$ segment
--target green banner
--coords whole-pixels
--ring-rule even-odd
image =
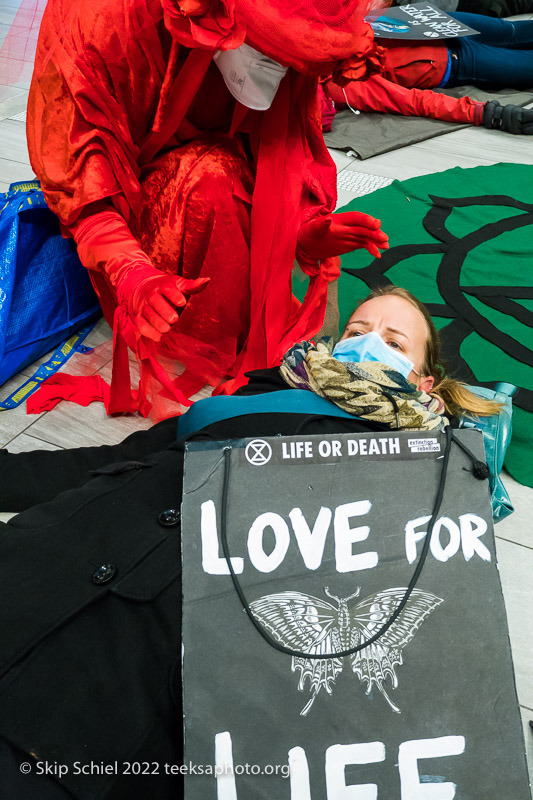
[[[338,296],[341,325],[345,322],[359,300],[367,295],[371,287],[391,283],[407,288],[428,306],[442,338],[444,356],[453,376],[469,383],[491,386],[494,382],[503,381],[515,384],[520,389],[514,400],[513,438],[504,465],[514,479],[533,487],[533,461],[530,456],[533,439],[533,262],[531,243],[533,239],[533,166],[508,164],[466,169],[458,168],[393,184],[357,200],[341,209],[362,211],[382,220],[383,230],[389,235],[391,248],[379,259],[374,259],[363,249],[343,256]]]

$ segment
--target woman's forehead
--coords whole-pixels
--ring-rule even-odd
[[[405,298],[395,295],[384,295],[373,298],[362,303],[351,315],[350,320],[360,318],[364,318],[373,319],[377,317],[383,317],[385,321],[389,319],[396,320],[399,318],[411,319],[423,319],[422,315],[414,305]]]
[[[428,334],[427,324],[422,314],[408,299],[395,295],[386,295],[373,298],[362,303],[353,313],[349,319],[347,325],[357,322],[365,322],[378,325],[383,328],[392,328],[398,330],[405,331],[411,338],[420,336],[425,341]]]

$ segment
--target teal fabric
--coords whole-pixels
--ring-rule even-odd
[[[240,396],[223,396],[211,397],[198,401],[184,414],[178,420],[178,441],[183,441],[199,430],[221,420],[246,415],[261,413],[293,413],[312,414],[353,419],[357,418],[338,408],[331,402],[311,392],[303,390],[292,389],[254,395]]]
[[[484,439],[486,459],[490,470],[490,476],[489,480],[494,521],[498,522],[513,513],[514,508],[500,476],[507,448],[511,440],[512,430],[512,397],[517,390],[513,384],[501,383],[496,385],[495,390],[477,386],[469,386],[470,391],[486,399],[500,403],[502,407],[499,414],[488,417],[464,417],[461,423],[462,427],[475,427],[481,429]]]

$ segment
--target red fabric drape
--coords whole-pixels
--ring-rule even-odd
[[[108,316],[114,318],[117,348],[113,382],[114,411],[135,409],[147,414],[156,381],[163,395],[182,398],[179,379],[163,380],[156,361],[162,356],[185,361],[189,370],[180,384],[187,391],[206,380],[214,384],[229,374],[233,380],[223,391],[242,383],[244,370],[277,364],[286,348],[298,339],[312,337],[322,323],[333,262],[313,265],[309,291],[302,307],[291,293],[291,271],[295,257],[297,232],[302,221],[334,210],[337,174],[321,137],[316,78],[288,70],[269,111],[241,113],[233,144],[229,136],[235,105],[211,59],[216,47],[236,47],[250,31],[250,21],[233,14],[231,2],[189,2],[208,12],[193,22],[180,14],[176,30],[168,19],[173,3],[159,0],[125,0],[121,4],[100,0],[49,0],[40,34],[28,109],[28,142],[31,160],[49,203],[68,233],[82,213],[91,213],[107,200],[120,212],[157,268],[186,276],[211,276],[207,290],[192,298],[179,321],[156,348],[148,342],[134,342],[123,315],[113,314],[114,295],[101,272],[92,277]],[[128,379],[123,343],[135,349],[142,369],[137,395],[123,388]],[[344,21],[335,56],[345,58],[360,39],[371,49],[364,25],[352,33]],[[230,147],[237,153],[237,170],[216,172]],[[223,205],[232,222],[223,223]],[[257,14],[270,4],[256,3]]]

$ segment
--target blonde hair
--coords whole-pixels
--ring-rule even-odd
[[[421,367],[421,371],[424,376],[432,376],[436,382],[430,393],[439,396],[444,403],[447,411],[452,414],[460,415],[466,412],[481,416],[489,416],[499,413],[501,407],[499,403],[485,399],[469,391],[465,384],[450,377],[447,370],[440,357],[441,344],[438,332],[426,307],[408,290],[391,284],[374,288],[369,295],[358,303],[357,308],[363,303],[376,298],[390,295],[403,298],[416,308],[425,320],[428,334],[425,344],[424,362]]]

